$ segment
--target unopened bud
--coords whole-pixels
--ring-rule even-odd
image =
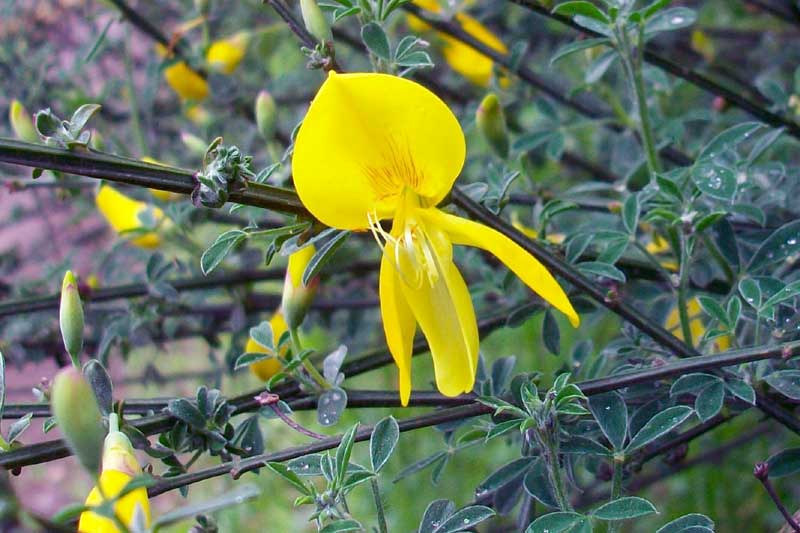
[[[712,106],[715,111],[720,113],[726,111],[729,107],[728,101],[724,98],[720,96],[715,96],[712,102]]]
[[[129,439],[123,432],[119,431],[118,422],[118,415],[115,413],[109,413],[109,431],[104,440],[103,448],[102,465],[102,471],[113,470],[125,473],[132,477],[141,474],[141,468],[134,453],[133,447]]]
[[[66,349],[76,366],[83,346],[84,315],[76,278],[71,271],[67,271],[64,276],[62,284],[60,307],[59,323],[63,341]]]
[[[262,346],[251,337],[249,338],[245,348],[245,352],[250,353],[271,353],[274,357],[275,353],[281,356],[285,356],[289,345],[285,345],[278,351],[278,344],[282,335],[287,331],[287,324],[280,311],[277,311],[269,321],[271,327],[274,353]],[[279,372],[283,367],[280,361],[275,357],[261,360],[250,365],[251,372],[263,381],[267,381],[273,376]]]
[[[255,105],[255,116],[258,129],[263,138],[267,141],[271,141],[275,133],[277,122],[277,107],[274,99],[268,91],[263,90],[258,93]]]
[[[16,137],[21,140],[34,143],[40,140],[33,123],[32,117],[24,107],[18,100],[12,100],[9,111],[9,120]]]
[[[93,391],[79,369],[74,367],[68,367],[61,370],[54,379],[50,394],[51,400],[51,409],[59,427],[69,447],[75,454],[83,466],[95,476],[99,473],[105,432],[102,423],[101,414]]]
[[[300,326],[315,296],[319,281],[316,277],[308,281],[307,285],[303,285],[303,275],[309,263],[316,251],[314,245],[309,245],[290,255],[285,279],[281,305],[286,323],[291,330]]]
[[[495,153],[502,158],[507,158],[509,151],[509,141],[503,109],[495,93],[489,93],[482,101],[476,112],[476,120],[479,130]]]
[[[189,150],[192,154],[202,158],[205,154],[208,146],[208,143],[204,141],[196,135],[183,131],[179,134],[183,143]]]
[[[330,27],[316,0],[300,0],[301,13],[306,29],[321,43],[332,41],[332,36]]]

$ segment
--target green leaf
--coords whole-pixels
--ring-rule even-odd
[[[728,315],[724,308],[713,298],[706,296],[699,296],[698,301],[704,312],[724,326],[729,329],[731,325],[728,319]]]
[[[338,387],[332,387],[321,394],[318,399],[317,414],[317,421],[324,426],[330,426],[336,424],[339,420],[347,405],[348,398],[346,391]]]
[[[611,456],[612,452],[600,443],[588,438],[577,436],[572,436],[568,441],[560,443],[560,453],[584,455],[597,455],[607,457]]]
[[[734,170],[708,162],[710,163],[700,163],[693,168],[692,173],[692,177],[695,184],[704,194],[716,199],[726,201],[731,201],[737,190],[737,179]]]
[[[274,352],[274,339],[271,324],[267,321],[263,321],[257,326],[250,328],[249,333],[250,337],[257,343],[264,348],[273,352]]]
[[[389,41],[382,27],[377,22],[369,22],[361,28],[361,36],[363,41],[371,53],[385,61],[391,61],[391,51]]]
[[[700,373],[692,373],[690,374],[686,374],[678,378],[673,384],[670,389],[670,396],[672,397],[683,394],[695,393],[716,382],[723,382],[719,377],[710,374]]]
[[[790,448],[777,453],[769,458],[767,462],[769,466],[769,476],[772,478],[778,478],[794,474],[800,471],[800,448]]]
[[[758,141],[754,145],[749,154],[745,165],[749,167],[784,133],[785,129],[784,127],[772,130],[760,137]]]
[[[642,10],[642,15],[644,20],[648,20],[652,16],[661,10],[669,4],[673,0],[656,0]]]
[[[99,111],[102,106],[98,104],[84,104],[77,109],[73,114],[70,120],[70,132],[73,136],[77,136],[86,125],[95,113]]]
[[[32,417],[32,413],[28,413],[17,420],[9,427],[6,441],[10,444],[16,441],[22,434],[30,425]]]
[[[269,469],[283,478],[291,484],[300,492],[304,495],[309,495],[310,497],[313,493],[307,485],[302,481],[298,475],[287,466],[279,462],[268,462],[266,465]]]
[[[624,273],[612,265],[593,261],[588,261],[586,262],[578,263],[577,266],[583,273],[607,278],[622,282],[627,281]]]
[[[573,42],[563,46],[556,51],[551,58],[550,62],[551,66],[560,60],[565,58],[570,55],[579,51],[603,45],[607,45],[611,42],[606,38],[595,38],[591,39],[586,39]]]
[[[224,259],[231,251],[235,247],[247,237],[246,232],[239,230],[230,230],[219,235],[212,245],[201,255],[201,269],[204,275],[211,273]]]
[[[532,462],[531,458],[523,457],[506,464],[490,474],[475,489],[476,493],[483,493],[492,492],[506,485],[526,473]]]
[[[618,393],[613,391],[607,393],[591,396],[588,401],[590,410],[597,421],[602,431],[613,447],[615,451],[620,451],[623,449],[628,429],[628,414],[627,407],[622,396]]]
[[[529,133],[521,136],[513,143],[512,147],[514,150],[525,151],[529,151],[534,149],[549,142],[552,137],[557,134],[552,130],[548,130],[546,131],[538,131]]]
[[[800,400],[800,370],[784,370],[771,373],[763,379],[773,388],[788,398],[795,400]]]
[[[734,148],[751,137],[758,129],[762,127],[762,124],[758,122],[746,122],[734,126],[725,130],[719,134],[703,147],[697,159],[700,161],[706,159],[713,159],[722,152]]]
[[[92,359],[83,366],[82,372],[92,388],[98,403],[99,408],[104,415],[108,415],[112,411],[113,397],[113,387],[111,379],[104,366],[96,359]]]
[[[656,533],[681,533],[690,528],[706,528],[713,533],[714,522],[709,518],[701,514],[694,513],[692,514],[688,514],[670,522],[658,529]]]
[[[453,514],[443,523],[439,527],[435,529],[433,533],[455,533],[471,529],[474,526],[495,515],[495,511],[488,507],[477,505],[473,505],[461,509]]]
[[[686,406],[675,406],[666,409],[652,417],[630,441],[625,451],[627,455],[636,450],[671,431],[688,419],[692,415],[693,410]]]
[[[635,235],[638,227],[638,222],[640,210],[639,198],[638,194],[631,194],[626,200],[623,206],[622,214],[623,224],[630,235]]]
[[[584,76],[584,80],[586,84],[593,84],[602,78],[603,76],[613,64],[615,60],[619,57],[616,49],[612,49],[604,52],[597,57],[586,69]]]
[[[759,309],[761,306],[761,299],[762,297],[761,290],[757,282],[751,278],[745,278],[740,281],[738,285],[738,290],[745,302],[755,309]]]
[[[509,432],[519,428],[521,422],[520,418],[499,423],[494,426],[486,433],[485,440],[488,441],[492,439],[503,435]]]
[[[604,504],[592,511],[591,516],[600,520],[615,521],[620,520],[624,520],[652,514],[657,512],[656,508],[648,500],[638,497],[624,497]]]
[[[529,525],[524,533],[569,533],[577,525],[588,520],[587,518],[580,514],[572,512],[555,512],[541,516]]]
[[[209,500],[177,508],[160,515],[153,522],[153,531],[156,532],[166,526],[189,519],[201,514],[211,513],[258,497],[261,493],[261,489],[253,483],[243,483],[227,489],[224,493]]]
[[[330,523],[320,530],[320,533],[339,533],[351,531],[363,531],[362,525],[357,521],[353,519],[347,519]]]
[[[556,356],[560,354],[560,333],[558,324],[550,309],[545,312],[542,327],[542,339],[546,347],[552,354]]]
[[[240,355],[236,360],[234,366],[234,370],[238,370],[242,368],[246,367],[256,362],[267,359],[271,359],[275,358],[272,355],[265,353],[248,352]]]
[[[370,440],[370,458],[373,472],[378,472],[386,463],[397,445],[399,438],[399,425],[394,417],[390,416],[383,419],[376,424],[373,430]]]
[[[344,434],[336,452],[336,479],[340,485],[344,480],[348,467],[352,450],[359,424],[357,423]]]
[[[206,419],[195,405],[183,398],[175,398],[177,399],[170,400],[167,406],[167,410],[171,415],[196,429],[203,429],[206,425]]]
[[[545,466],[543,460],[537,459],[527,472],[523,481],[523,487],[528,494],[544,505],[551,508],[558,508],[558,503]]]
[[[747,268],[747,271],[754,272],[763,267],[783,261],[790,256],[800,253],[800,220],[795,220],[782,226],[770,235],[761,245],[753,256]]]
[[[697,20],[697,15],[695,11],[691,9],[683,7],[675,7],[657,13],[648,20],[645,26],[645,35],[649,37],[665,31],[672,31],[691,26]]]
[[[423,533],[432,532],[449,517],[450,517],[455,510],[455,505],[451,501],[444,499],[438,499],[429,503],[423,515],[418,532]]]
[[[727,389],[736,397],[752,405],[755,405],[756,399],[756,395],[752,386],[742,380],[731,380],[725,383]]]
[[[795,281],[787,285],[779,291],[767,299],[760,307],[766,310],[782,302],[800,295],[800,281]]]
[[[328,263],[338,250],[346,241],[350,234],[350,231],[339,231],[333,238],[328,241],[317,250],[307,265],[302,277],[302,281],[303,285],[307,285],[309,281],[317,275],[324,265]]]
[[[720,380],[702,389],[696,398],[694,407],[701,421],[706,422],[717,414],[721,409],[723,405],[725,393],[725,388],[724,383]]]
[[[582,15],[603,23],[609,23],[609,19],[602,11],[589,1],[583,0],[573,0],[558,4],[551,12],[558,14],[568,16]]]

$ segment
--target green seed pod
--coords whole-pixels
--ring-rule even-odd
[[[267,141],[271,141],[275,133],[277,122],[277,108],[275,102],[269,91],[261,90],[257,97],[255,105],[255,116],[258,129],[263,138]]]
[[[79,459],[82,465],[94,475],[98,475],[100,470],[105,432],[103,427],[101,414],[93,391],[79,369],[74,367],[66,367],[59,371],[53,381],[51,392],[51,409],[61,431],[69,447]]]
[[[328,41],[332,41],[332,34],[327,20],[321,10],[316,0],[300,0],[301,13],[306,29],[322,43]]]
[[[33,124],[32,117],[18,100],[12,100],[9,111],[9,120],[16,137],[21,140],[34,143],[39,141],[39,137]]]
[[[509,141],[503,109],[497,97],[494,93],[489,93],[482,101],[476,113],[476,121],[480,131],[494,152],[501,158],[507,158],[509,151]]]
[[[81,301],[75,276],[70,270],[65,273],[62,285],[60,308],[60,327],[64,344],[75,365],[79,366],[77,362],[83,346],[84,315]]]

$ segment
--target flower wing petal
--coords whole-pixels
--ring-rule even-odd
[[[407,406],[411,391],[411,362],[413,342],[416,329],[416,321],[398,286],[401,282],[392,264],[388,254],[384,254],[381,261],[379,281],[379,292],[383,325],[388,346],[398,368],[399,374],[399,387],[402,405]]]
[[[580,319],[562,288],[546,268],[535,258],[503,234],[482,224],[442,212],[437,209],[423,210],[427,222],[444,230],[455,244],[459,244],[477,247],[488,251],[494,255],[519,277],[531,289],[568,317],[574,328],[579,325]]]
[[[390,217],[404,187],[408,186],[433,206],[448,193],[463,165],[466,151],[463,133],[457,120],[448,107],[433,93],[421,85],[406,79],[384,74],[338,74],[331,72],[312,103],[297,136],[292,163],[294,183],[300,198],[313,215],[327,225],[342,229],[365,229],[368,225],[367,214],[376,211],[381,218]]]

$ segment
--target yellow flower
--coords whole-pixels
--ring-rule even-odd
[[[113,229],[118,233],[122,233],[140,229],[144,226],[140,217],[145,212],[149,210],[156,223],[165,223],[163,211],[159,208],[131,198],[125,195],[108,185],[104,184],[100,186],[96,198],[96,205]],[[131,239],[132,243],[143,248],[154,248],[160,245],[161,239],[157,233],[150,231]]]
[[[317,277],[310,279],[308,285],[304,285],[302,279],[304,273],[316,250],[313,244],[301,249],[290,255],[284,282],[281,307],[285,315],[286,321],[289,327],[296,328],[300,326],[314,298],[319,282]]]
[[[153,197],[159,200],[164,201],[173,201],[182,199],[185,196],[179,193],[178,193],[156,189],[148,189]],[[141,161],[151,164],[164,166],[163,163],[153,158],[148,156],[141,157]]]
[[[183,61],[178,61],[173,63],[164,69],[164,76],[169,86],[183,99],[200,101],[208,97],[209,91],[209,86],[207,81],[199,74],[193,70]]]
[[[117,430],[116,413],[109,415],[110,430],[103,447],[103,468],[99,480],[102,494],[96,485],[86,498],[85,505],[96,507],[104,502],[103,494],[108,499],[117,496],[128,483],[137,475],[142,473],[130,442],[124,433]],[[150,508],[146,488],[140,487],[130,492],[114,503],[115,514],[126,527],[131,527],[138,507],[144,516],[146,528],[150,526],[151,520]],[[111,519],[86,510],[80,517],[78,527],[79,533],[119,533],[119,529]]]
[[[271,358],[258,361],[250,365],[251,372],[263,381],[267,381],[282,369],[281,362],[275,358]],[[272,330],[273,338],[273,346],[277,346],[281,337],[287,330],[287,325],[279,309],[272,317],[269,321]],[[272,354],[273,352],[261,345],[250,336],[245,348],[245,352],[250,353],[259,353]],[[280,357],[285,357],[288,348],[288,344],[283,346],[279,352]]]
[[[702,338],[707,329],[701,318],[702,311],[698,298],[692,298],[687,303],[687,313],[690,318],[689,325],[690,332],[695,343]],[[680,317],[678,308],[674,307],[668,315],[663,326],[681,340],[685,340],[682,331],[680,324]],[[715,338],[713,341],[717,351],[727,351],[730,347],[730,339],[728,335]]]
[[[449,35],[440,33],[443,44],[442,51],[445,59],[452,68],[478,86],[485,87],[489,86],[493,72],[493,64],[492,60],[461,41]],[[486,27],[474,18],[464,13],[456,13],[454,19],[462,28],[465,32],[492,49],[502,54],[507,54],[508,50],[504,43]],[[415,5],[434,13],[442,13],[442,7],[437,0],[414,0]],[[418,32],[427,31],[430,27],[424,22],[410,14],[408,18],[410,28]],[[500,81],[504,88],[508,83],[508,78],[503,77]]]
[[[656,233],[653,233],[653,239],[647,244],[645,246],[646,251],[653,255],[659,255],[670,251],[671,249],[669,242]],[[663,267],[667,270],[675,272],[678,270],[678,265],[676,261],[669,259],[663,259],[659,261],[662,267]]]
[[[569,317],[574,326],[580,321],[562,288],[543,265],[508,238],[487,226],[446,213],[434,207],[445,198],[462,168],[466,156],[465,138],[456,117],[436,95],[413,81],[384,74],[337,74],[332,71],[313,101],[297,135],[293,159],[294,182],[300,198],[314,216],[331,227],[353,230],[371,229],[383,249],[379,283],[382,316],[387,343],[399,370],[401,402],[407,405],[411,388],[411,350],[417,323],[430,344],[438,390],[451,397],[472,390],[478,359],[478,333],[474,310],[466,284],[452,260],[452,244],[475,246],[492,252],[537,293]],[[382,219],[393,219],[391,231],[386,233],[379,224]]]
[[[232,74],[240,64],[246,52],[249,36],[248,32],[239,32],[227,38],[218,40],[212,43],[209,47],[206,53],[206,61],[211,69],[222,73],[228,75]]]

